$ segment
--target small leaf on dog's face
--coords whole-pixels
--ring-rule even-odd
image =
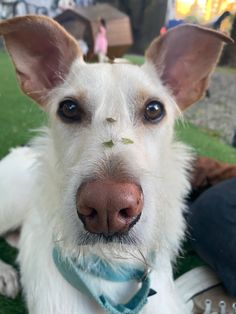
[[[117,120],[111,117],[109,117],[105,119],[107,120],[105,121],[112,123],[116,122]]]
[[[104,142],[103,143],[104,146],[110,148],[111,148],[115,145],[113,141],[111,139],[110,141]]]
[[[134,143],[131,139],[127,138],[122,138],[122,143],[125,144],[133,144]]]

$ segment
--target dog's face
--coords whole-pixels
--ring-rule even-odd
[[[53,102],[50,108],[51,125],[59,168],[65,178],[63,190],[68,190],[63,197],[63,212],[69,208],[71,221],[66,225],[70,228],[75,223],[74,233],[78,236],[77,243],[90,244],[100,242],[118,242],[145,245],[156,242],[156,238],[164,239],[161,234],[164,222],[162,212],[174,207],[167,191],[173,195],[177,192],[169,185],[174,179],[174,174],[169,174],[167,169],[175,167],[178,162],[175,150],[172,146],[172,136],[175,117],[178,113],[178,108],[155,74],[148,66],[141,67],[124,64],[86,64],[76,61],[73,65],[65,83],[58,88],[52,96]],[[71,120],[66,117],[68,106],[77,106],[75,117]],[[121,213],[107,214],[113,208],[120,208]],[[183,167],[181,164],[180,177],[176,181],[183,180]],[[173,197],[176,208],[180,206]],[[92,209],[102,212],[96,215]],[[182,187],[177,187],[178,193]]]
[[[50,119],[50,148],[46,145],[45,151],[49,176],[54,189],[55,204],[53,214],[58,227],[56,233],[63,247],[94,246],[99,244],[99,248],[109,246],[131,245],[146,250],[168,250],[171,254],[178,249],[179,241],[183,234],[184,226],[182,215],[184,197],[188,189],[187,172],[189,155],[183,145],[176,142],[173,137],[174,122],[180,111],[186,108],[201,97],[208,84],[208,77],[217,61],[222,45],[222,41],[230,41],[227,37],[216,32],[191,25],[178,27],[153,42],[148,49],[146,55],[146,63],[140,67],[129,64],[84,64],[77,43],[56,23],[47,18],[31,16],[18,18],[0,24],[0,29],[13,60],[23,91],[34,99],[48,112]]]

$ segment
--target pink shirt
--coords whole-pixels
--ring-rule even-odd
[[[101,53],[105,55],[107,54],[108,43],[106,35],[106,28],[101,25],[99,27],[99,31],[97,35],[96,34],[95,45],[94,50],[95,54]]]

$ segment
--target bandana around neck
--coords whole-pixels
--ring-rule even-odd
[[[95,255],[93,255],[88,258],[75,259],[68,257],[63,257],[59,248],[55,247],[53,250],[53,259],[57,268],[66,281],[79,291],[94,299],[108,314],[138,314],[147,302],[147,297],[156,294],[155,290],[150,289],[150,273],[145,269],[136,269],[126,263],[118,265],[119,269],[119,272],[106,261]],[[99,294],[94,287],[91,276],[114,282],[126,282],[132,280],[134,280],[140,283],[140,288],[129,301],[127,304],[117,304],[107,296],[103,294]]]

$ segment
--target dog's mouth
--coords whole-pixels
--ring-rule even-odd
[[[86,230],[86,221],[80,217],[84,225],[85,230],[81,233],[79,235],[78,239],[79,245],[94,245],[98,243],[101,244],[108,244],[112,243],[116,244],[135,245],[138,243],[137,237],[135,235],[132,229],[134,226],[139,220],[141,216],[141,213],[128,225],[126,230],[122,232],[114,232],[110,233],[109,231],[105,233],[101,232],[100,233],[92,232]]]
[[[130,245],[135,245],[136,247],[139,243],[139,241],[135,234],[135,233],[131,230],[124,233],[115,233],[111,235],[109,234],[99,234],[93,233],[86,231],[81,232],[78,236],[78,245],[83,246],[93,246],[99,244],[105,245],[108,244]]]

